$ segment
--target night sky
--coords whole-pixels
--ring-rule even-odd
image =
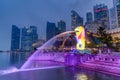
[[[46,30],[46,22],[48,21],[57,23],[57,21],[61,20],[61,19],[65,21],[67,25],[67,30],[70,30],[71,26],[70,25],[71,19],[70,14],[71,16],[71,10],[75,10],[79,15],[85,18],[86,12],[91,11],[93,11],[93,6],[97,4],[101,4],[105,3],[110,9],[113,5],[111,4],[113,4],[112,0],[0,0],[0,50],[8,50],[10,49],[11,31],[11,26],[13,25],[17,25],[18,27],[31,26],[29,25],[37,26],[38,28],[39,39],[40,37],[45,38],[46,33],[45,28]]]

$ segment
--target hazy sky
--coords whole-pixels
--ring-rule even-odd
[[[8,50],[10,49],[11,31],[11,25],[13,24],[19,26],[17,27],[21,27],[33,25],[38,27],[38,31],[39,37],[45,37],[46,22],[48,21],[52,22],[56,22],[62,19],[63,20],[67,23],[67,30],[69,30],[71,26],[70,27],[70,22],[71,18],[70,15],[71,15],[70,11],[73,10],[74,10],[81,16],[85,18],[85,13],[89,11],[93,11],[93,6],[97,4],[104,3],[110,8],[114,5],[111,4],[113,3],[112,0],[0,0],[0,50]]]

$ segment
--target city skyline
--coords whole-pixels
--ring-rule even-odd
[[[97,4],[104,4],[104,3],[109,6],[110,9],[113,5],[113,3],[112,0],[99,0],[101,1],[95,0],[83,0],[85,1],[79,0],[74,0],[68,1],[70,0],[62,1],[64,0],[58,1],[54,0],[50,1],[48,0],[47,2],[43,0],[39,1],[39,0],[32,1],[32,0],[27,1],[23,1],[13,0],[12,1],[6,0],[1,0],[0,3],[0,9],[2,10],[0,14],[0,27],[1,25],[0,37],[3,37],[0,39],[1,43],[0,50],[9,50],[10,48],[10,43],[11,37],[10,39],[11,31],[11,27],[13,24],[18,26],[20,27],[34,25],[38,27],[39,38],[41,37],[45,37],[46,29],[45,29],[47,20],[48,21],[53,22],[57,22],[59,20],[64,20],[66,22],[66,26],[67,30],[70,30],[71,26],[71,21],[70,23],[71,18],[70,15],[70,11],[73,10],[77,11],[77,13],[85,19],[86,13],[87,12],[93,11],[93,6]],[[85,4],[89,6],[84,6]],[[43,27],[45,28],[40,28]]]
[[[10,50],[13,51],[29,51],[34,50],[34,46],[33,48],[32,44],[37,42],[38,40],[37,27],[36,26],[32,26],[20,28],[18,26],[14,25],[12,25],[11,40],[11,45]]]

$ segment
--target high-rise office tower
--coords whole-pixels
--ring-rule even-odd
[[[116,13],[117,25],[119,29],[120,27],[120,1],[119,1],[116,6]]]
[[[78,15],[78,13],[73,10],[70,12],[72,13],[71,18],[71,23],[72,29],[74,29],[79,26],[83,26],[83,18]]]
[[[95,5],[94,8],[94,18],[95,22],[101,23],[103,25],[101,26],[107,29],[111,28],[109,26],[109,14],[108,7],[106,5],[102,4],[99,5]]]
[[[119,16],[120,12],[120,0],[113,0],[113,6],[115,11],[115,15],[116,23],[117,27],[116,28],[120,27],[120,14]]]
[[[115,8],[113,7],[111,8],[110,8],[109,12],[109,16],[110,26],[110,30],[115,29],[117,26],[116,16],[115,12]]]
[[[52,37],[56,35],[56,27],[55,23],[49,22],[47,22],[46,33],[46,41],[47,41],[52,38]]]
[[[26,27],[22,28],[21,39],[21,49],[26,51],[30,51],[33,50],[32,44],[36,42],[38,40],[37,27],[33,26],[29,26],[31,27]]]
[[[118,4],[117,5],[117,16],[118,24],[118,28],[120,28],[120,3]]]
[[[31,33],[32,35],[31,34],[32,38],[32,43],[34,43],[38,40],[37,27],[35,26],[30,26]]]
[[[19,50],[19,45],[20,47],[19,43],[20,45],[20,30],[16,25],[12,25],[11,40],[11,51],[14,51]]]
[[[86,15],[86,21],[89,22],[93,22],[93,17],[92,12],[87,12]]]
[[[23,29],[22,27],[21,40],[21,49],[24,50],[28,50],[28,51],[32,49],[31,44],[32,46],[32,39],[31,41],[32,38],[30,29],[28,27],[24,27]]]
[[[61,20],[57,22],[57,26],[56,29],[57,27],[57,32],[56,33],[58,34],[66,31],[66,23],[63,21]]]

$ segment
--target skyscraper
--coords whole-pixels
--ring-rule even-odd
[[[35,26],[30,26],[31,33],[32,39],[32,43],[34,43],[38,40],[37,27]]]
[[[88,22],[92,22],[93,20],[92,12],[87,12],[86,17],[86,21]]]
[[[72,13],[71,18],[71,23],[72,29],[74,29],[79,26],[83,26],[83,18],[78,15],[78,13],[73,10],[70,12]]]
[[[20,42],[20,30],[16,25],[12,25],[12,29],[11,38],[11,50],[14,51],[18,50],[20,45],[19,46]]]
[[[33,50],[32,44],[36,42],[38,40],[37,27],[33,26],[29,26],[31,27],[26,27],[22,28],[21,41],[21,49],[26,51],[30,51]]]
[[[115,8],[113,6],[109,11],[109,16],[110,26],[110,30],[113,29],[115,29],[117,26],[116,16],[115,12]]]
[[[66,31],[66,23],[63,21],[61,20],[57,22],[57,32],[56,33],[58,34]]]
[[[119,20],[120,15],[118,14],[120,14],[120,10],[119,6],[120,4],[120,0],[113,0],[113,5],[115,12],[115,16],[116,24],[117,28],[120,27],[120,20],[119,22],[120,18]]]
[[[103,27],[107,29],[109,29],[109,16],[108,7],[106,5],[102,4],[94,6],[94,18],[95,22],[97,22],[102,24],[102,28]]]
[[[117,13],[117,20],[118,28],[120,28],[120,2],[116,5]]]
[[[47,22],[46,33],[46,39],[47,41],[52,38],[52,37],[56,35],[56,27],[55,23],[49,22]]]

